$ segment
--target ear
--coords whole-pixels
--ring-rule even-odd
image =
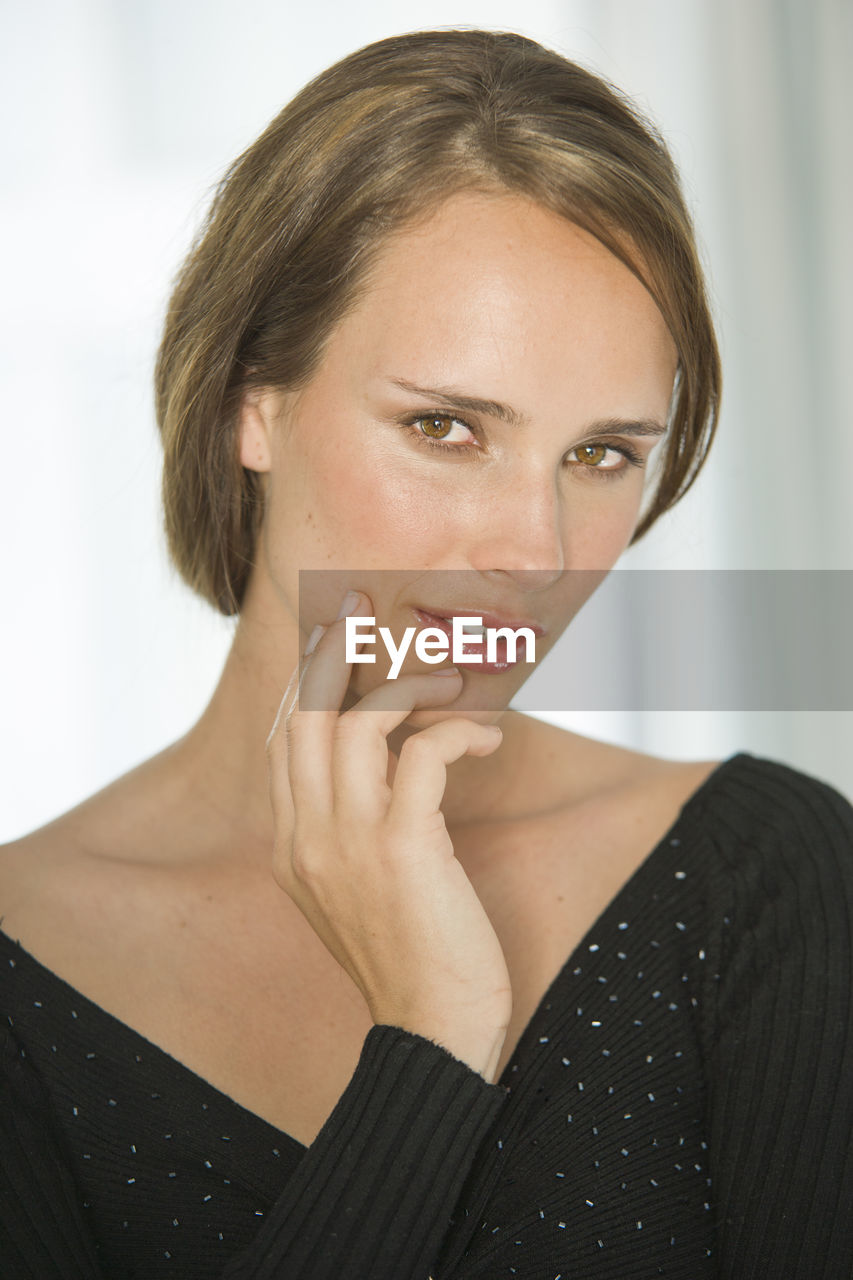
[[[264,388],[253,388],[245,393],[240,410],[239,421],[240,461],[243,467],[258,472],[269,472],[272,466],[272,435],[280,408],[276,394]]]

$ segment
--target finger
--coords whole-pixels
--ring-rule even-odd
[[[346,636],[345,621],[342,617],[327,627],[309,657],[303,655],[302,670],[296,697],[286,716],[287,755],[289,779],[295,799],[317,812],[330,812],[333,799],[331,760],[333,740],[341,706],[351,676],[352,664],[346,661]],[[368,617],[372,606],[368,597],[360,595],[352,613]]]
[[[267,760],[271,801],[273,812],[277,822],[292,819],[293,811],[293,801],[287,764],[286,721],[292,707],[298,695],[299,669],[298,664],[293,672],[280,702],[274,722],[265,743],[265,752]]]
[[[434,725],[420,731],[405,741],[400,751],[387,818],[394,824],[415,826],[438,811],[446,788],[447,766],[466,754],[487,756],[501,744],[502,736],[498,726],[484,726],[467,719],[457,718]]]
[[[405,721],[415,708],[438,706],[455,698],[462,686],[462,676],[454,669],[445,669],[444,673],[408,675],[392,683],[386,682],[366,695],[354,706],[339,717],[333,745],[332,764],[333,801],[336,811],[356,821],[375,819],[387,811],[390,798],[388,734]]]
[[[298,703],[300,683],[306,671],[305,660],[326,628],[318,625],[312,632],[302,656],[293,671],[279,705],[273,725],[265,743],[265,753],[267,757],[272,807],[277,818],[284,818],[286,813],[293,814],[293,801],[289,774],[287,738],[293,712]]]
[[[377,727],[384,737],[401,725],[416,708],[450,701],[461,692],[463,678],[457,667],[444,667],[439,670],[408,673],[393,680],[387,679],[366,694],[352,707],[339,716],[339,724],[364,717]]]
[[[281,700],[271,729],[264,745],[268,754],[273,750],[282,750],[286,744],[287,721],[297,703],[300,685],[307,669],[307,659],[327,628],[319,624],[311,633],[301,656],[292,672]]]
[[[298,695],[298,688],[300,676],[300,668],[298,663],[292,673],[279,705],[272,727],[265,743],[265,750],[269,753],[273,750],[279,750],[285,741],[285,721]]]

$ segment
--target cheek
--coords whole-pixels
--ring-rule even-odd
[[[434,531],[441,525],[440,510],[448,504],[447,486],[416,483],[402,472],[398,461],[375,459],[368,466],[363,458],[360,465],[350,466],[338,464],[328,470],[324,504],[328,532],[341,554],[354,566],[395,568],[423,563],[427,549],[434,545]]]
[[[627,466],[623,473],[608,479],[597,479],[590,475],[578,475],[567,477],[563,491],[563,521],[567,534],[567,544],[572,550],[572,558],[592,565],[595,561],[612,565],[630,542],[649,492],[651,460],[647,458],[644,467]]]
[[[412,472],[395,449],[367,431],[352,430],[331,434],[308,433],[302,448],[281,449],[275,461],[275,478],[268,509],[268,544],[271,558],[298,562],[300,567],[401,568],[421,564],[448,534],[448,510],[456,510],[455,528],[464,523],[464,512],[449,490],[447,477],[438,472]]]
[[[464,488],[439,467],[425,467],[395,440],[369,430],[349,433],[334,451],[320,453],[316,460],[317,493],[322,500],[328,529],[341,553],[353,565],[390,568],[424,564],[433,557],[451,526],[458,534],[465,525],[467,504]]]
[[[629,542],[637,523],[642,497],[642,490],[640,484],[623,488],[616,495],[602,495],[582,503],[568,503],[564,512],[564,540],[572,567],[583,568],[595,568],[613,565]]]

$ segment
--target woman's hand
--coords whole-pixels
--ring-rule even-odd
[[[468,877],[456,858],[440,807],[446,784],[446,766],[466,754],[486,756],[501,743],[500,730],[458,717],[422,729],[404,741],[395,770],[386,737],[418,707],[440,706],[459,694],[461,674],[407,674],[370,692],[347,711],[340,713],[352,667],[345,660],[345,625],[343,619],[328,626],[311,654],[297,688],[298,666],[266,744],[275,832],[273,874],[362,993],[375,1023],[398,1026],[437,1042],[492,1082],[513,1008],[510,978],[498,937]],[[370,616],[370,602],[362,595],[352,613]],[[296,705],[300,692],[304,701],[336,710],[302,710]]]

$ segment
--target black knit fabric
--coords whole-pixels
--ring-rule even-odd
[[[497,1085],[490,1085],[436,1044],[391,1026],[369,1031],[355,1075],[310,1149],[247,1111],[64,982],[0,933],[0,1274],[4,1280],[261,1280],[493,1280],[640,1280],[645,1277],[846,1280],[853,1275],[853,1019],[851,1015],[851,923],[853,919],[853,808],[833,788],[776,762],[741,753],[722,763],[683,807],[677,821],[591,928],[546,993]]]

